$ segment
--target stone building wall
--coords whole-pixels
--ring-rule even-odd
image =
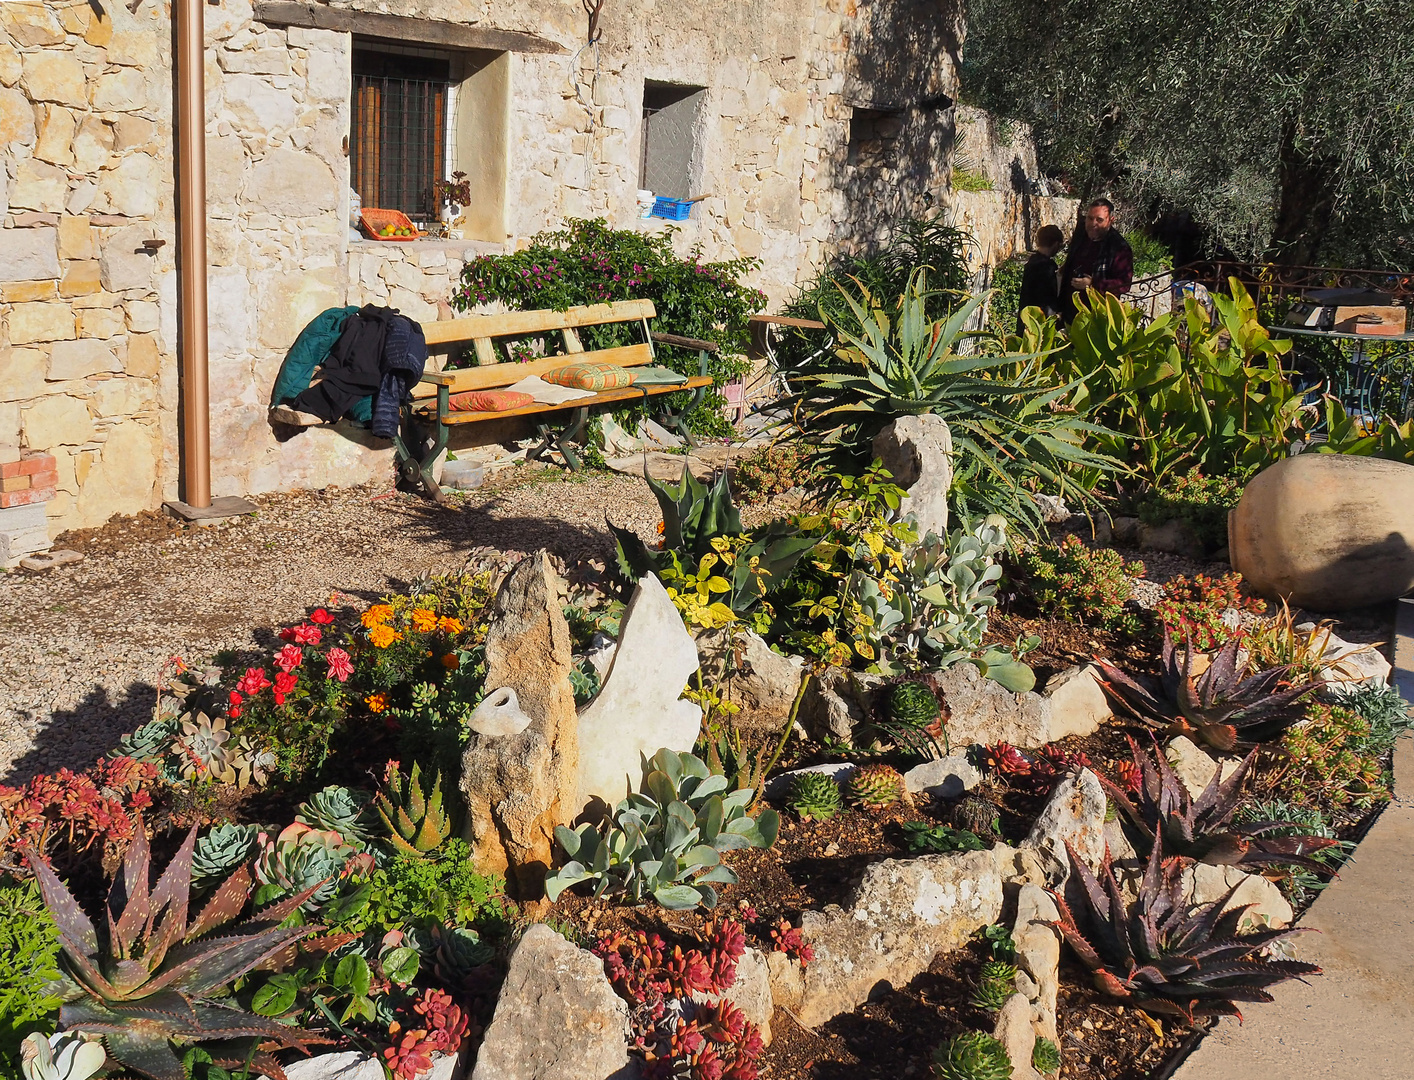
[[[329,5],[521,32],[550,40],[560,51],[510,53],[504,58],[511,98],[504,243],[510,247],[570,216],[604,216],[616,225],[662,230],[667,223],[636,218],[644,80],[702,87],[693,193],[707,195],[675,235],[681,251],[700,244],[706,258],[759,257],[756,283],[778,305],[833,252],[880,242],[898,216],[937,211],[961,214],[1013,245],[1026,229],[1002,192],[997,213],[946,208],[959,23],[923,0],[763,0],[731,5],[705,0],[606,5],[598,48],[582,49],[586,23],[579,5],[558,0],[393,0]],[[162,0],[123,2],[0,3],[0,134],[5,172],[0,239],[0,442],[55,454],[60,494],[49,506],[50,531],[94,525],[178,496],[178,386],[170,8]],[[434,320],[468,256],[498,247],[481,242],[376,243],[347,237],[352,42],[348,33],[260,23],[249,0],[205,6],[212,480],[217,495],[359,482],[386,472],[390,448],[347,424],[279,438],[264,417],[277,368],[302,327],[324,308],[342,304],[387,303],[422,321]]]

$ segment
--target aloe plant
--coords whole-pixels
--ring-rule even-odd
[[[197,831],[194,827],[157,882],[151,880],[150,850],[145,828],[137,828],[109,895],[105,931],[101,934],[60,879],[34,849],[27,852],[40,891],[60,933],[61,992],[60,1023],[68,1030],[101,1036],[112,1059],[156,1080],[185,1080],[183,1066],[170,1044],[239,1039],[271,1040],[286,1048],[306,1050],[312,1034],[212,1001],[238,977],[281,954],[317,928],[310,926],[281,927],[281,923],[309,898],[312,888],[261,910],[242,923],[227,927],[245,906],[253,886],[248,868],[242,864],[217,890],[193,920],[189,913],[191,874]],[[271,1076],[282,1075],[272,1057],[256,1053],[253,1063]]]
[[[1103,660],[1096,661],[1103,676],[1100,683],[1114,704],[1123,712],[1153,726],[1159,727],[1227,752],[1241,744],[1250,745],[1271,740],[1306,715],[1306,699],[1324,684],[1320,679],[1289,685],[1290,665],[1277,666],[1245,677],[1245,664],[1239,664],[1239,643],[1235,638],[1219,649],[1201,676],[1193,677],[1194,650],[1186,643],[1180,655],[1166,629],[1163,648],[1163,670],[1160,696],[1150,692],[1115,666]]]
[[[443,783],[440,771],[432,785],[424,790],[419,764],[414,762],[410,776],[405,778],[395,764],[391,763],[383,786],[372,804],[387,832],[388,838],[398,851],[412,855],[426,855],[436,850],[452,834],[452,822],[443,805]]]
[[[721,862],[721,852],[747,847],[770,847],[779,830],[779,814],[767,808],[751,818],[747,813],[755,798],[751,788],[728,791],[730,782],[693,755],[661,749],[650,759],[644,758],[640,790],[619,803],[603,831],[588,823],[576,831],[559,825],[554,835],[570,861],[546,879],[546,895],[552,902],[565,889],[581,881],[594,880],[596,897],[611,890],[635,904],[650,896],[665,908],[715,907],[718,898],[713,883],[736,883],[736,874]]]

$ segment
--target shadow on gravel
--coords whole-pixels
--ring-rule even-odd
[[[0,779],[0,784],[15,786],[23,784],[36,775],[66,768],[77,770],[87,767],[116,745],[122,736],[134,730],[151,718],[156,704],[157,689],[148,682],[135,682],[127,687],[116,702],[111,698],[106,688],[95,686],[75,708],[53,712],[48,723],[43,724],[34,735],[30,749],[13,762],[9,772]]]

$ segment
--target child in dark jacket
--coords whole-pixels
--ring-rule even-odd
[[[1044,315],[1056,315],[1059,310],[1060,286],[1060,274],[1055,258],[1064,243],[1064,235],[1056,225],[1046,225],[1039,230],[1036,237],[1036,249],[1027,262],[1023,274],[1018,300],[1017,329],[1021,331],[1020,312],[1029,306],[1039,307]]]

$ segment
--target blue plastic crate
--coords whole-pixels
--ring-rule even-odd
[[[657,197],[655,201],[652,215],[670,220],[687,220],[693,204],[687,201],[664,197]]]

